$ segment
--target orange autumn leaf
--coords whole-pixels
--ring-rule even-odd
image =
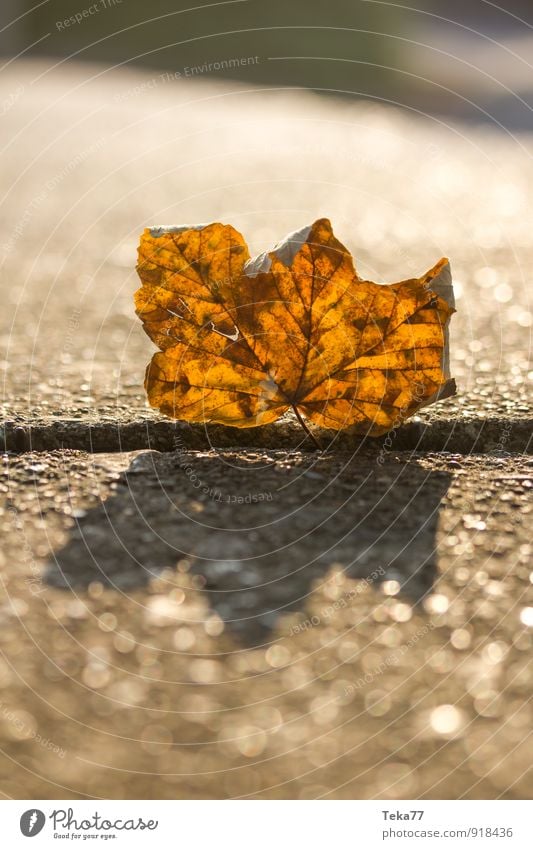
[[[141,238],[137,269],[143,285],[135,294],[136,311],[148,335],[159,347],[147,369],[145,383],[150,404],[172,418],[195,422],[214,422],[237,427],[253,427],[272,422],[292,408],[298,416],[328,429],[353,428],[356,432],[376,436],[386,433],[422,407],[455,392],[454,380],[449,380],[447,326],[454,309],[449,261],[442,259],[422,277],[384,286],[359,278],[348,250],[334,237],[329,220],[323,219],[291,235],[271,252],[251,260],[244,238],[231,226],[217,223],[198,227],[166,227],[146,229]]]

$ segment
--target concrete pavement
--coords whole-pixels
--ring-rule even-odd
[[[28,62],[11,65],[2,75],[3,124],[1,229],[4,444],[1,527],[4,536],[0,644],[0,788],[13,798],[230,798],[522,798],[530,795],[531,587],[530,327],[531,207],[533,192],[531,142],[365,104],[329,101],[300,92],[247,91],[210,81],[167,83],[153,75],[81,65],[55,68]],[[164,421],[146,406],[141,379],[152,349],[132,311],[137,236],[146,224],[224,220],[243,230],[254,253],[266,249],[288,231],[326,214],[368,278],[389,281],[422,273],[442,255],[450,256],[459,298],[452,326],[452,368],[459,395],[423,412],[388,444],[339,438],[324,455],[310,450],[291,419],[257,432],[183,426]]]

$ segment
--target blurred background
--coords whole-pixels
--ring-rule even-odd
[[[37,4],[30,0],[3,0],[0,12],[0,51],[9,56],[57,57],[104,63],[110,67],[136,64],[165,70],[177,76],[214,76],[232,78],[243,83],[307,87],[329,95],[385,99],[427,113],[453,115],[462,120],[500,124],[513,129],[532,128],[531,97],[533,82],[529,60],[533,43],[533,14],[529,0],[510,0],[500,5],[483,0],[428,0],[402,4],[380,0],[296,0],[290,3],[283,0],[227,0],[218,4],[199,0],[154,0],[148,4],[139,0],[46,0]]]
[[[531,432],[531,301],[533,174],[531,155],[533,12],[527,2],[440,2],[361,0],[225,0],[221,3],[124,0],[2,0],[0,7],[0,195],[0,370],[3,418],[20,454],[4,456],[0,481],[0,584],[0,792],[13,798],[318,798],[520,798],[530,795],[531,593],[531,456],[521,456]],[[268,491],[273,500],[236,508],[198,492],[173,456],[144,451],[145,436],[167,426],[146,401],[142,378],[154,349],[133,311],[138,236],[147,225],[223,221],[242,232],[253,255],[270,249],[281,237],[326,215],[365,279],[386,282],[422,275],[445,255],[452,263],[457,309],[451,328],[451,363],[459,394],[421,412],[412,432],[424,435],[423,451],[402,451],[396,434],[387,453],[363,445],[365,453],[292,456],[270,436],[251,450],[206,432],[214,451],[194,451],[194,469],[211,489],[236,496]],[[119,434],[139,436],[136,455],[114,452]],[[403,589],[415,579],[428,598],[416,605]],[[382,591],[361,582],[378,567],[386,572]],[[26,451],[38,433],[49,451]],[[138,578],[160,573],[147,587]]]

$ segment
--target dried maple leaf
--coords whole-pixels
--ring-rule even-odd
[[[352,427],[356,432],[378,436],[397,426],[420,408],[455,392],[455,382],[449,379],[447,326],[454,307],[449,261],[442,259],[425,276],[385,286],[360,279],[349,252],[334,236],[327,218],[290,235],[271,252],[251,260],[244,239],[233,227],[217,223],[198,227],[165,227],[146,229],[140,240],[138,270],[142,285],[135,295],[136,310],[148,335],[160,348],[147,368],[145,384],[150,404],[172,418],[200,422],[215,422],[238,427],[252,427],[272,422],[292,407],[305,428],[303,417],[323,427],[337,429]]]

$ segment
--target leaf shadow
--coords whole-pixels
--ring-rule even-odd
[[[427,468],[413,452],[381,457],[375,448],[361,448],[354,454],[316,454],[259,449],[212,451],[165,454],[156,451],[140,452],[116,481],[115,491],[80,518],[65,544],[48,563],[44,578],[49,585],[79,592],[95,581],[124,593],[145,587],[168,569],[186,570],[194,586],[190,593],[202,593],[211,611],[224,620],[225,630],[249,646],[266,641],[281,616],[294,611],[305,612],[309,594],[334,566],[353,579],[364,579],[376,585],[385,580],[399,581],[402,594],[416,604],[432,589],[436,572],[438,514],[452,478],[448,472]]]

